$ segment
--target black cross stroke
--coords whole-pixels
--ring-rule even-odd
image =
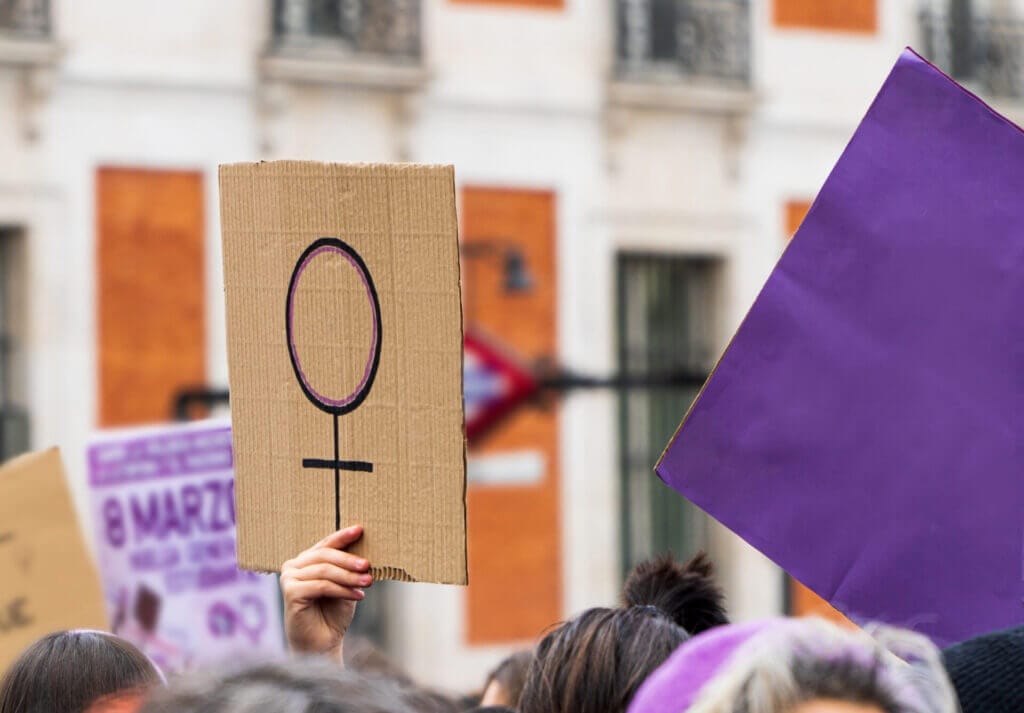
[[[334,470],[335,502],[335,529],[340,529],[340,475],[341,471],[373,472],[373,464],[365,461],[339,460],[339,414],[333,413],[334,433],[334,460],[324,459],[304,458],[301,465],[305,468]]]

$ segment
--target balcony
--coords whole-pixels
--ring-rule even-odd
[[[616,55],[610,93],[613,102],[630,105],[721,111],[728,113],[741,112],[751,107],[750,11],[749,0],[617,0],[615,4],[616,22]]]
[[[956,79],[991,100],[1019,103],[1024,101],[1024,21],[1001,15],[982,16],[971,12],[970,3],[963,0],[952,0],[948,11],[928,7],[921,11],[919,21],[924,53],[929,59]]]
[[[377,89],[407,90],[418,87],[426,79],[422,61],[421,34],[421,0],[273,0],[272,33],[270,43],[261,63],[262,73],[267,78],[299,83],[348,85]]]
[[[57,47],[52,35],[50,4],[48,0],[0,0],[0,64],[29,67],[54,64],[59,54]]]

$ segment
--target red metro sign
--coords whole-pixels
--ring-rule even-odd
[[[467,438],[471,440],[477,438],[523,403],[536,394],[539,389],[538,381],[530,371],[491,342],[478,334],[467,331],[464,337],[464,405]]]

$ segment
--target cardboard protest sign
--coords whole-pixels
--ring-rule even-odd
[[[465,478],[462,391],[462,342],[458,242],[452,167],[403,165],[341,165],[287,161],[221,166],[220,179],[231,407],[236,461],[239,559],[244,567],[270,571],[340,526],[362,523],[365,536],[351,549],[370,560],[376,578],[465,584],[466,577]]]
[[[1024,133],[909,50],[901,56],[718,365],[656,467],[664,480],[854,619],[883,621],[920,630],[945,643],[1024,621],[1022,568],[1024,457],[1019,429],[1024,408],[1024,311]]]
[[[238,570],[235,554],[234,488],[230,426],[225,422],[213,422],[120,430],[96,435],[88,450],[89,479],[96,532],[95,544],[113,632],[135,643],[166,671],[182,671],[202,664],[235,660],[239,657],[272,658],[284,652],[277,580],[273,577]]]
[[[22,650],[41,636],[57,630],[83,628],[106,629],[107,622],[99,580],[81,533],[66,482],[59,450],[52,449],[19,457],[0,467],[0,672],[6,669]]]

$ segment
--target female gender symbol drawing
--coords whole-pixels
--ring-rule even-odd
[[[290,359],[295,375],[304,394],[315,407],[333,415],[334,439],[334,459],[303,458],[302,463],[303,468],[334,470],[335,479],[335,527],[340,529],[340,474],[341,470],[368,472],[373,472],[373,463],[339,459],[339,416],[353,411],[364,401],[373,384],[379,363],[381,346],[381,318],[379,301],[373,280],[362,258],[351,246],[336,238],[323,237],[316,240],[305,249],[294,268],[288,288],[286,306],[286,332]],[[338,398],[322,394],[315,389],[304,371],[296,347],[293,326],[296,293],[303,274],[307,267],[320,257],[333,255],[343,257],[356,272],[365,288],[372,314],[372,335],[370,348],[361,379],[352,392]]]

